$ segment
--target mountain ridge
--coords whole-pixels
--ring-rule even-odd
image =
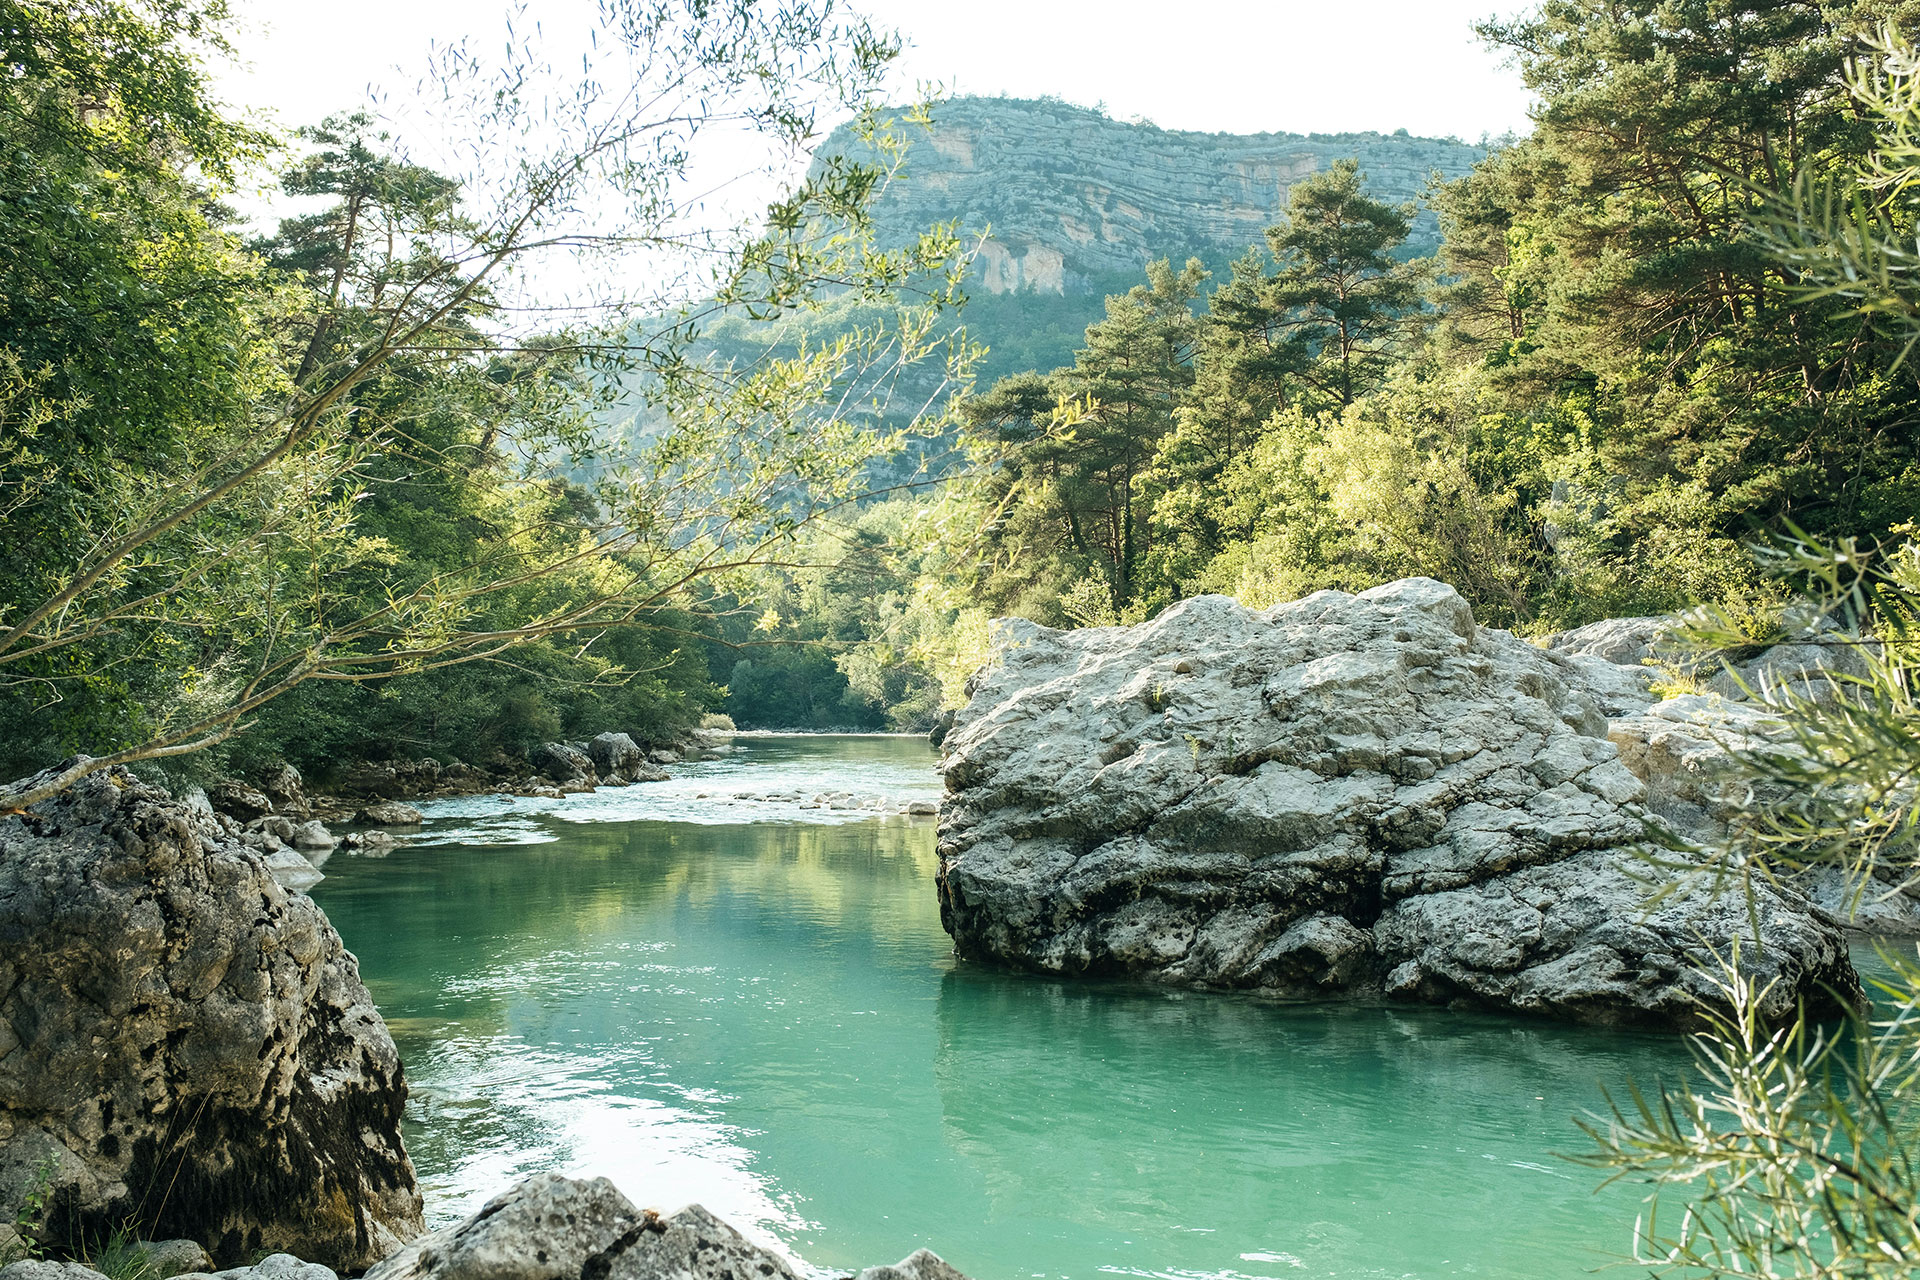
[[[1144,122],[1125,122],[1053,99],[959,97],[936,106],[931,129],[910,138],[902,176],[878,200],[874,211],[884,239],[905,237],[935,222],[957,217],[972,231],[991,225],[994,235],[976,267],[980,285],[993,295],[1024,290],[1058,295],[1099,293],[1116,274],[1137,275],[1152,258],[1192,253],[1214,264],[1222,254],[1235,258],[1281,216],[1291,185],[1339,159],[1356,158],[1373,194],[1396,201],[1416,200],[1433,174],[1458,178],[1486,153],[1475,144],[1396,133],[1301,134],[1277,131],[1249,134],[1169,130]],[[820,155],[871,155],[848,125],[830,135]],[[1413,254],[1431,251],[1438,238],[1432,214],[1422,211],[1408,246]]]
[[[1487,153],[1483,146],[1407,133],[1300,134],[1278,131],[1244,134],[1170,130],[1046,98],[956,97],[935,105],[931,129],[910,134],[901,176],[878,196],[872,212],[882,245],[905,244],[932,225],[957,218],[968,232],[992,230],[973,267],[968,329],[993,350],[982,373],[989,377],[1069,363],[1087,325],[1101,317],[1104,298],[1142,282],[1146,265],[1156,258],[1200,258],[1218,279],[1283,214],[1291,185],[1339,159],[1355,158],[1374,196],[1415,202],[1434,175],[1456,179]],[[830,155],[872,160],[873,152],[847,124],[834,131],[817,152],[816,170]],[[1420,209],[1401,256],[1430,255],[1440,243],[1436,216]]]

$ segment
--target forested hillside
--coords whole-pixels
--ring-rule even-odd
[[[1016,613],[1057,627],[1140,619],[1192,593],[1223,591],[1256,605],[1422,573],[1456,584],[1486,620],[1533,632],[1717,601],[1769,635],[1788,587],[1758,570],[1753,548],[1791,533],[1882,539],[1920,511],[1905,255],[1873,247],[1911,240],[1912,212],[1895,162],[1906,136],[1861,104],[1886,67],[1899,103],[1913,82],[1869,43],[1914,15],[1896,0],[1675,8],[1646,1],[1623,5],[1556,4],[1482,32],[1515,57],[1541,101],[1535,130],[1411,205],[1378,158],[1329,165],[1295,181],[1264,235],[1248,230],[1229,270],[1189,253],[1192,227],[1152,245],[1161,260],[1108,298],[1070,358],[989,380],[961,407],[976,465],[965,480],[867,519],[860,556],[882,541],[901,578],[873,576],[848,600],[829,570],[789,575],[789,631],[866,643],[838,660],[862,682],[847,697],[917,723],[928,699],[881,692],[963,672],[990,615]],[[998,204],[1016,244],[1035,244],[1085,214],[1085,188],[1071,177],[1051,186],[1021,173]],[[929,165],[968,206],[992,184],[973,171],[1007,144],[979,141]],[[976,288],[973,311],[990,334],[1033,295]],[[1091,278],[1101,253],[1067,256],[1043,280],[1060,290]],[[1865,257],[1860,278],[1828,285],[1836,244]],[[1443,238],[1431,259],[1412,257],[1421,218],[1433,217]]]
[[[1199,258],[1219,274],[1285,210],[1290,186],[1340,160],[1355,159],[1376,194],[1394,201],[1416,200],[1432,181],[1459,179],[1485,154],[1483,147],[1446,139],[1368,133],[1303,135],[1281,132],[1241,135],[1175,131],[1054,100],[960,97],[938,103],[929,130],[910,134],[900,178],[872,208],[879,241],[901,243],[933,224],[955,218],[970,231],[990,231],[971,274],[970,331],[989,348],[984,368],[988,376],[1068,363],[1086,325],[1099,318],[1103,297],[1131,288],[1150,260]],[[1400,256],[1429,256],[1440,242],[1437,216],[1418,211]],[[858,139],[845,129],[826,139],[822,156],[864,154]]]
[[[1878,538],[1916,510],[1915,389],[1898,305],[1809,281],[1838,235],[1836,200],[1880,191],[1858,214],[1897,244],[1911,215],[1881,172],[1890,142],[1847,67],[1882,68],[1866,39],[1908,15],[1895,0],[1774,4],[1703,19],[1638,0],[1627,6],[1554,5],[1483,32],[1516,59],[1542,102],[1533,133],[1491,149],[1404,135],[1179,134],[1050,101],[965,99],[821,138],[832,115],[769,116],[819,148],[813,175],[693,312],[637,300],[598,328],[495,330],[512,317],[478,260],[508,269],[459,182],[404,162],[376,122],[344,116],[281,140],[234,125],[208,103],[193,60],[117,62],[51,38],[16,54],[6,327],[14,504],[7,524],[14,768],[116,743],[214,746],[245,766],[394,754],[489,755],[613,723],[669,734],[707,710],[783,727],[924,726],[955,700],[996,613],[1064,626],[1141,619],[1191,594],[1220,590],[1258,604],[1420,572],[1456,583],[1485,618],[1528,631],[1721,600],[1766,623],[1785,589],[1756,570],[1751,544],[1788,531]],[[267,165],[316,209],[248,242],[218,201],[230,183]],[[932,321],[964,288],[972,367]],[[173,524],[168,496],[205,482],[217,500]],[[125,48],[169,49],[166,25],[132,24]],[[396,339],[387,307],[398,297],[418,326]],[[72,114],[96,89],[130,106]],[[436,237],[464,241],[480,258],[444,257]],[[598,430],[641,411],[648,433]],[[643,229],[667,219],[636,196]],[[575,154],[539,172],[585,172]]]

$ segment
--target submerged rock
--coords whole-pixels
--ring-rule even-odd
[[[1649,912],[1633,848],[1648,836],[1645,786],[1622,762],[1584,664],[1476,625],[1468,605],[1444,583],[1412,578],[1354,596],[1329,591],[1258,613],[1220,596],[1188,600],[1142,626],[1058,632],[1017,620],[997,624],[995,654],[948,738],[937,879],[943,920],[961,955],[1065,974],[1123,974],[1191,986],[1248,988],[1295,996],[1370,994],[1607,1022],[1684,1022],[1712,991],[1695,967],[1734,937],[1747,937],[1741,964],[1776,983],[1770,1012],[1785,1014],[1802,995],[1818,1008],[1860,993],[1841,934],[1793,890],[1758,886],[1752,908],[1765,947],[1754,946],[1747,899],[1692,885]]]
[[[753,1243],[698,1204],[667,1216],[638,1208],[606,1179],[576,1180],[548,1174],[527,1179],[491,1201],[464,1222],[416,1240],[368,1272],[364,1280],[642,1280],[798,1280],[790,1264],[778,1254]],[[966,1280],[932,1253],[921,1250],[895,1266],[862,1272],[862,1280]]]
[[[407,1091],[394,1045],[336,932],[311,900],[278,884],[257,854],[232,840],[212,814],[115,769],[93,775],[27,815],[0,821],[0,1220],[12,1221],[41,1178],[49,1178],[43,1244],[80,1250],[130,1226],[147,1235],[190,1238],[206,1245],[217,1263],[235,1264],[266,1250],[288,1250],[343,1270],[367,1267],[421,1230],[420,1200],[399,1131]]]

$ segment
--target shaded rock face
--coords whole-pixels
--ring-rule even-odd
[[[1477,626],[1461,597],[1440,582],[1412,578],[1354,596],[1329,591],[1259,614],[1220,596],[1188,600],[1143,626],[1056,632],[1020,621],[998,624],[996,651],[947,741],[938,880],[943,920],[961,955],[1065,974],[1123,974],[1190,986],[1248,988],[1293,996],[1369,994],[1603,1022],[1684,1023],[1710,991],[1692,963],[1710,958],[1704,944],[1752,934],[1744,898],[1688,889],[1649,914],[1632,849],[1646,835],[1645,787],[1621,761],[1586,664]],[[1818,1006],[1859,993],[1841,934],[1790,890],[1762,890],[1755,905],[1766,947],[1745,946],[1742,964],[1779,981],[1772,1011],[1784,1015],[1799,994]]]
[[[268,796],[238,781],[229,779],[215,783],[207,793],[212,806],[243,821],[257,819],[272,811],[274,805]]]
[[[261,784],[261,791],[272,801],[274,811],[299,817],[309,816],[311,809],[304,788],[304,779],[298,770],[291,765],[283,763],[274,773]]]
[[[130,1224],[146,1236],[196,1239],[224,1266],[283,1249],[343,1270],[368,1267],[421,1229],[420,1201],[399,1131],[406,1090],[396,1050],[337,934],[313,901],[276,883],[258,854],[233,841],[215,815],[115,770],[90,776],[63,796],[0,823],[0,1217],[9,1220],[42,1175],[52,1179],[43,1239],[53,1247],[82,1247]]]
[[[606,732],[595,736],[587,745],[586,754],[593,770],[601,779],[619,784],[659,780],[667,776],[653,764],[676,762],[680,759],[678,753],[655,751],[651,757],[638,746],[630,735],[624,733]]]
[[[569,744],[556,742],[539,745],[529,751],[529,761],[538,772],[557,783],[574,783],[590,785],[596,780],[594,763],[585,751]]]
[[[443,767],[433,758],[407,761],[371,762],[357,765],[338,780],[335,788],[341,795],[368,799],[396,799],[428,794],[440,788],[445,780]]]

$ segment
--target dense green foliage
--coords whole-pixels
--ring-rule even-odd
[[[886,327],[892,302],[866,289],[791,307],[799,259],[776,247],[748,253],[709,314],[658,343],[630,313],[615,343],[580,334],[496,336],[498,299],[435,255],[438,235],[485,237],[461,185],[399,162],[365,119],[339,118],[306,132],[287,190],[327,202],[256,245],[238,244],[212,196],[267,143],[205,107],[192,42],[218,38],[219,7],[103,4],[87,21],[133,24],[97,48],[25,5],[10,22],[12,166],[4,307],[11,488],[7,600],[56,594],[74,563],[24,550],[63,537],[101,544],[100,510],[159,511],[149,475],[214,473],[284,405],[298,406],[380,331],[388,300],[425,280],[449,300],[409,349],[387,351],[260,482],[213,522],[271,529],[277,559],[231,552],[193,579],[218,628],[107,618],[88,639],[13,661],[7,694],[17,770],[67,750],[150,739],[237,676],[237,627],[258,641],[287,615],[237,603],[272,562],[272,596],[306,582],[303,629],[403,601],[405,619],[353,643],[388,648],[448,630],[488,637],[536,624],[511,662],[387,665],[378,679],[311,682],[279,710],[261,710],[242,756],[322,761],[380,750],[491,753],[611,723],[666,732],[707,708],[777,726],[922,726],[955,698],[992,613],[1072,626],[1142,618],[1195,592],[1225,591],[1255,605],[1417,573],[1453,581],[1488,621],[1534,630],[1712,601],[1778,600],[1745,548],[1774,531],[1873,538],[1910,516],[1920,496],[1915,387],[1898,315],[1844,290],[1807,291],[1819,238],[1797,258],[1779,192],[1840,192],[1873,165],[1875,128],[1845,67],[1882,24],[1908,21],[1904,0],[1766,4],[1556,1],[1484,33],[1513,54],[1541,101],[1536,129],[1410,206],[1380,199],[1362,164],[1331,163],[1292,185],[1277,223],[1238,259],[1161,260],[1079,330],[1072,293],[975,292],[980,327],[1009,333],[952,436],[890,437],[893,426],[946,405],[957,368],[903,359],[884,397],[852,375],[844,335]],[[1012,145],[980,103],[956,105],[968,151],[900,145],[907,164],[978,165]],[[650,552],[615,569],[570,558],[638,494]],[[614,611],[573,608],[665,579],[706,584],[648,600],[653,636],[599,634]],[[806,431],[748,371],[771,354],[787,395],[850,406],[825,432]],[[241,545],[201,526],[143,555],[157,587],[198,548]],[[763,518],[732,526],[728,498],[693,511],[685,482],[697,471],[716,495],[749,492]],[[1401,188],[1421,140],[1358,138]],[[773,220],[789,246],[822,223],[803,198]],[[1070,334],[1078,333],[1071,363],[1022,371]],[[1872,215],[1905,234],[1907,204],[1889,197]],[[1112,267],[1089,257],[1070,284],[1100,287]],[[679,417],[706,424],[663,449],[663,428]],[[701,545],[654,536],[663,510]],[[48,469],[40,440],[57,440],[72,464]],[[140,574],[124,567],[115,587],[140,602]],[[1241,145],[1167,134],[1166,146]]]
[[[864,210],[889,177],[881,164],[829,164],[773,207],[761,230],[741,235],[689,226],[682,179],[705,127],[737,124],[784,148],[815,134],[816,113],[863,109],[898,44],[830,7],[612,3],[596,50],[605,84],[516,44],[498,68],[451,56],[436,72],[488,153],[463,181],[407,163],[367,116],[335,117],[293,139],[283,185],[312,210],[245,244],[216,197],[276,141],[231,123],[209,101],[203,59],[223,53],[224,5],[166,0],[0,4],[0,165],[9,166],[0,229],[0,487],[6,513],[0,588],[0,739],[13,777],[81,752],[83,756],[5,794],[22,805],[106,764],[180,757],[252,767],[287,759],[320,773],[362,757],[431,755],[487,763],[539,740],[619,726],[644,741],[671,738],[722,697],[707,677],[713,606],[758,566],[783,561],[812,521],[859,498],[874,462],[944,412],[944,397],[883,425],[843,403],[875,400],[924,361],[965,363],[940,320],[966,267],[965,249],[948,229],[882,252]],[[718,367],[691,349],[700,311],[789,317],[822,306],[829,294],[871,318],[803,348]],[[525,290],[563,254],[609,278],[660,279],[652,294],[596,296],[556,310]],[[665,427],[624,451],[595,436],[595,417],[630,385],[643,386]],[[867,112],[869,151],[887,156],[896,124]],[[717,268],[686,284],[688,254]]]
[[[1896,247],[1913,239],[1911,189],[1888,170],[1870,102],[1875,32],[1920,17],[1908,1],[1551,0],[1526,16],[1482,28],[1487,40],[1511,53],[1540,99],[1536,129],[1425,196],[1443,234],[1433,258],[1407,260],[1411,209],[1377,200],[1362,168],[1335,164],[1292,186],[1285,216],[1221,278],[1159,262],[1088,328],[1071,365],[1003,376],[965,404],[965,440],[977,464],[963,485],[926,504],[969,526],[920,587],[966,605],[1064,626],[1140,619],[1193,593],[1220,591],[1259,607],[1326,587],[1353,589],[1416,573],[1455,583],[1487,621],[1534,632],[1718,601],[1763,617],[1787,591],[1756,569],[1749,546],[1787,532],[1876,540],[1920,509],[1920,400],[1910,359],[1911,313],[1891,290],[1913,267]],[[1853,285],[1810,289],[1838,238],[1860,246]],[[1825,212],[1818,227],[1794,211],[1793,191]],[[916,652],[945,654],[938,625]],[[1882,193],[1862,208],[1852,192]]]

